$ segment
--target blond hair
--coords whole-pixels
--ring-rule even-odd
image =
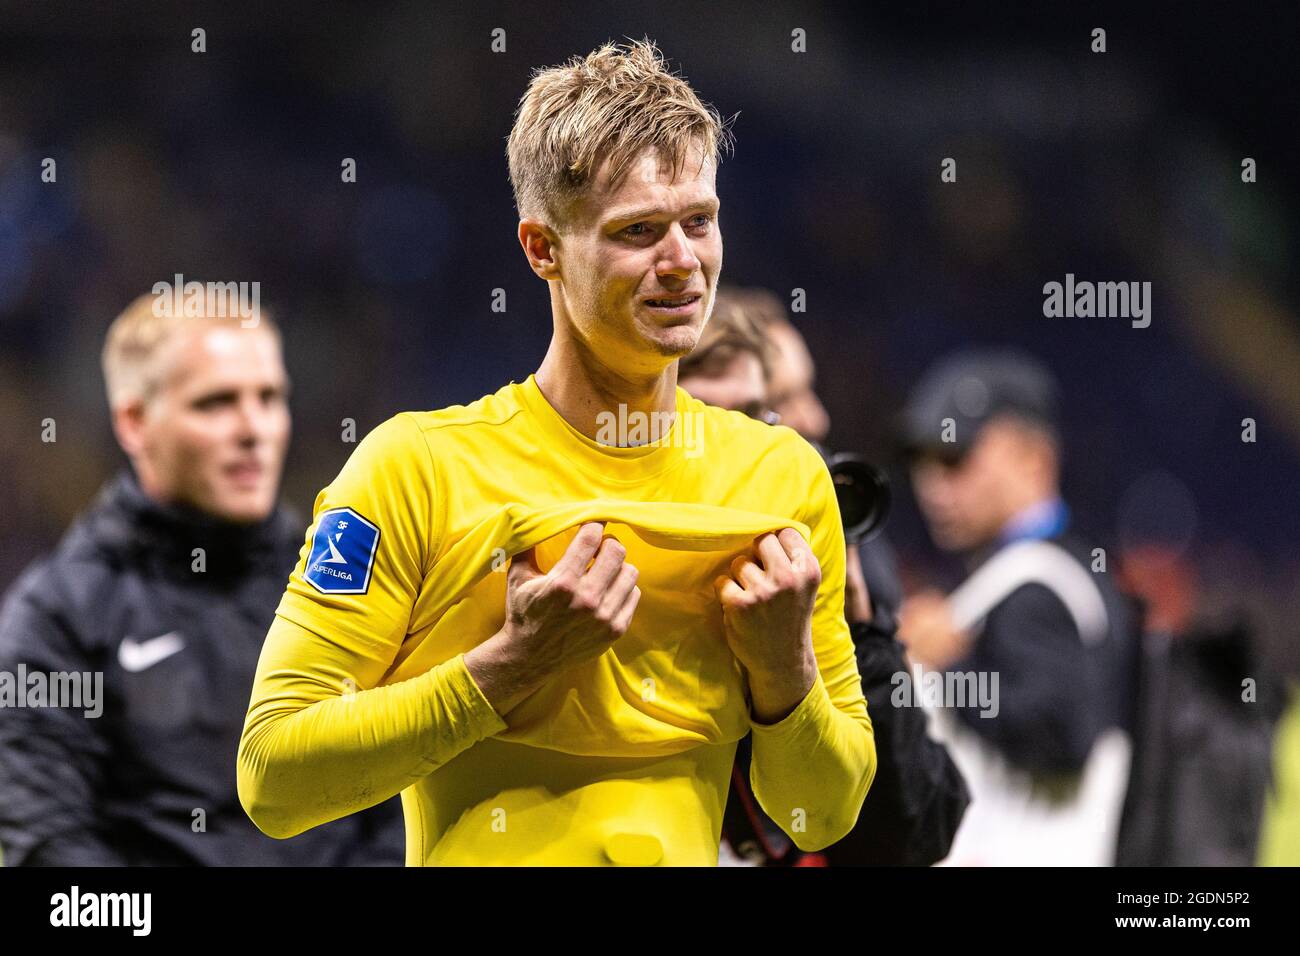
[[[521,100],[507,146],[510,176],[520,218],[538,217],[558,226],[572,201],[584,191],[604,161],[609,159],[612,185],[617,186],[626,176],[633,160],[649,146],[670,162],[676,179],[693,147],[701,150],[701,164],[709,158],[716,164],[732,144],[732,134],[716,110],[699,99],[686,80],[668,70],[655,44],[647,38],[621,47],[609,41],[585,57],[575,56],[562,65],[536,70]]]
[[[109,326],[101,359],[110,408],[137,400],[149,400],[160,386],[166,369],[166,353],[180,332],[198,322],[242,328],[243,320],[238,316],[201,315],[197,316],[173,315],[171,309],[155,309],[156,294],[144,294],[135,299]],[[259,312],[259,325],[278,337],[279,331],[266,309]]]
[[[775,348],[766,329],[773,321],[784,321],[784,307],[778,296],[763,289],[744,289],[720,286],[716,293],[713,310],[694,350],[679,361],[678,379],[696,375],[707,376],[724,368],[737,354],[752,354],[759,360],[765,381],[770,379],[775,358]]]

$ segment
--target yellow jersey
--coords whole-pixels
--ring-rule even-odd
[[[466,406],[399,414],[366,435],[335,480],[317,496],[311,527],[261,654],[238,756],[240,802],[261,830],[282,839],[402,793],[409,865],[512,864],[715,864],[736,742],[753,732],[752,789],[765,810],[804,851],[824,848],[853,827],[876,769],[874,740],[844,613],[845,544],[832,480],[818,453],[792,430],[703,404],[678,387],[672,427],[656,442],[620,447],[582,435],[549,404],[532,376]],[[466,669],[463,655],[504,626],[508,558],[534,545],[540,570],[550,569],[584,522],[603,519],[639,571],[640,601],[628,631],[599,658],[559,674],[502,718],[490,705]],[[763,533],[793,526],[810,542],[823,570],[811,627],[819,674],[811,691],[792,713],[771,726],[752,720],[745,675],[727,645],[713,581]]]

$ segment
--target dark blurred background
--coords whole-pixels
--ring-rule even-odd
[[[131,299],[177,273],[197,280],[256,281],[285,331],[296,430],[284,494],[304,515],[354,447],[340,440],[343,418],[355,418],[359,436],[397,411],[468,402],[536,369],[550,334],[548,298],[519,251],[503,146],[530,72],[623,36],[651,36],[703,97],[735,119],[736,153],[719,172],[727,281],[807,294],[808,312],[794,316],[819,363],[818,388],[833,417],[832,445],[891,461],[890,425],[908,387],[937,356],[966,345],[1014,344],[1049,362],[1065,392],[1066,494],[1082,526],[1122,551],[1147,543],[1197,581],[1198,602],[1248,606],[1279,668],[1296,673],[1300,572],[1300,320],[1297,316],[1298,6],[1294,3],[1079,10],[1052,3],[1021,14],[975,4],[811,11],[789,3],[524,6],[314,3],[283,11],[264,5],[0,4],[0,486],[10,506],[0,540],[0,580],[7,581],[56,538],[123,458],[111,437],[97,358],[106,326]],[[1069,274],[1092,281],[1151,281],[1152,325],[1136,330],[1125,318],[1043,318],[1043,284]],[[911,581],[944,576],[899,476],[891,533]],[[957,158],[958,184],[940,183],[942,158]],[[42,158],[57,159],[58,184],[40,182]],[[1092,27],[1107,29],[1107,53],[1090,52]],[[342,158],[357,160],[357,183],[340,181]],[[790,52],[792,29],[807,30],[807,53]],[[192,28],[206,29],[207,52],[190,52]],[[1258,182],[1241,182],[1242,158],[1258,162]],[[58,441],[41,443],[42,419],[56,419]],[[1245,417],[1258,421],[1258,442],[1240,440]],[[506,290],[507,312],[491,312],[493,289]],[[506,53],[491,52],[496,27],[506,30]]]

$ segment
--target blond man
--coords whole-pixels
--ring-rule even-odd
[[[238,803],[233,762],[257,654],[297,546],[297,519],[277,508],[278,487],[291,427],[279,332],[268,315],[253,323],[222,308],[176,310],[157,293],[138,298],[111,325],[103,352],[103,366],[115,435],[130,462],[65,536],[52,556],[34,564],[12,588],[0,613],[0,834],[6,865],[306,865],[401,862],[398,808],[389,806],[287,843],[270,840],[251,826]],[[8,699],[5,679],[21,675],[22,699]]]
[[[805,849],[826,846],[852,827],[876,768],[873,738],[843,614],[844,543],[833,486],[817,453],[795,433],[696,402],[677,386],[677,362],[695,347],[708,319],[723,259],[715,169],[729,137],[725,125],[647,42],[602,48],[535,75],[520,104],[507,149],[525,261],[549,289],[554,335],[537,373],[466,406],[397,415],[368,435],[334,482],[317,496],[314,520],[263,650],[239,756],[240,797],[253,820],[268,834],[287,838],[401,792],[407,814],[407,864],[715,864],[728,779],[738,739],[754,732],[754,790],[769,813]]]

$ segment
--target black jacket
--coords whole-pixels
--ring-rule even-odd
[[[101,715],[88,717],[84,699],[79,707],[0,706],[0,840],[6,865],[400,865],[403,861],[403,827],[398,799],[281,842],[260,834],[243,811],[236,794],[236,755],[260,649],[303,539],[301,524],[281,509],[256,527],[225,524],[191,511],[160,506],[145,495],[128,472],[107,485],[96,504],[73,525],[52,556],[33,564],[12,587],[0,611],[0,674],[72,672],[102,675]]]
[[[894,675],[908,670],[903,645],[873,622],[852,625],[858,667],[873,726],[877,751],[877,773],[854,829],[846,837],[824,851],[830,865],[896,865],[929,866],[946,857],[971,797],[962,776],[945,747],[928,736],[925,714],[920,708],[896,708],[890,701],[896,687]]]
[[[1112,726],[1131,731],[1135,683],[1136,623],[1132,604],[1112,585],[1109,574],[1091,571],[1091,551],[1084,543],[1066,534],[1045,539],[1065,551],[1088,573],[1105,605],[1107,634],[1097,646],[1085,645],[1075,621],[1054,589],[1037,582],[1017,586],[989,612],[969,655],[949,667],[950,671],[999,674],[999,709],[996,717],[982,717],[977,706],[952,708],[954,715],[1019,769],[1041,774],[1072,773],[1082,770],[1099,735]]]
[[[1285,690],[1258,651],[1255,625],[1242,612],[1229,612],[1219,617],[1202,619],[1178,637],[1157,633],[1145,635],[1140,671],[1140,702],[1133,764],[1120,832],[1117,864],[1135,866],[1254,866],[1266,800],[1271,783],[1275,726],[1285,703]],[[1257,680],[1256,695],[1246,695],[1242,683],[1245,676]]]

